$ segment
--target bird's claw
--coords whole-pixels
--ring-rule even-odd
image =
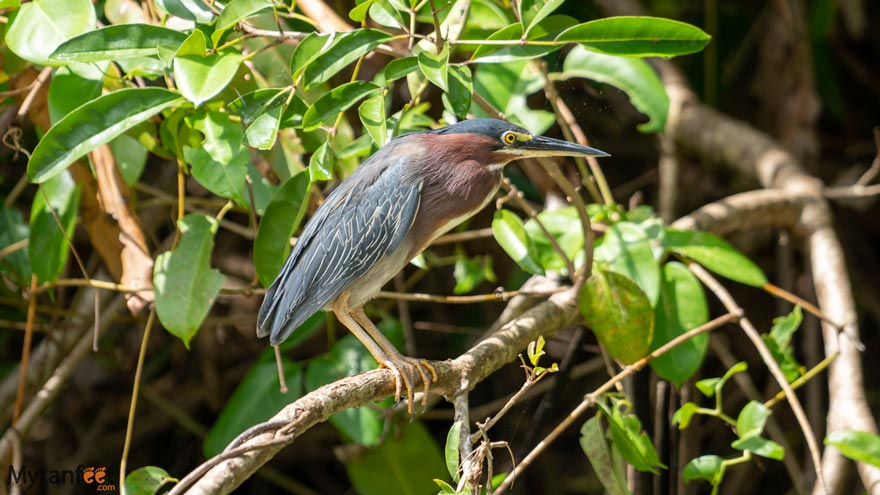
[[[411,415],[413,414],[414,386],[417,374],[423,384],[423,392],[422,403],[423,409],[427,404],[427,395],[430,384],[437,381],[438,377],[436,370],[427,360],[411,358],[401,355],[389,359],[382,363],[383,366],[391,370],[395,376],[395,401],[399,402],[404,388],[406,392],[407,411]]]

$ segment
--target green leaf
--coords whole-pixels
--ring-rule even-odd
[[[690,330],[706,323],[709,317],[708,304],[701,284],[685,265],[673,261],[664,265],[659,299],[655,309],[655,331],[651,347],[652,351]],[[709,339],[708,334],[701,334],[693,337],[675,347],[666,353],[651,361],[650,365],[659,376],[674,383],[678,388],[698,370],[705,356]]]
[[[760,456],[777,460],[782,460],[784,456],[784,448],[777,443],[771,440],[756,435],[753,435],[742,438],[740,438],[732,442],[731,446],[739,450],[748,451]]]
[[[184,144],[182,149],[184,159],[191,167],[190,171],[195,179],[208,190],[222,197],[235,200],[241,207],[250,208],[247,200],[246,185],[247,166],[250,162],[250,154],[246,147],[241,144],[242,138],[242,127],[229,119],[229,115],[221,112],[210,111],[185,118],[192,129],[202,134],[204,140],[197,140],[192,145]]]
[[[366,0],[354,7],[349,13],[349,18],[353,21],[357,23],[362,23],[366,18],[367,12],[370,7],[373,4],[374,0]]]
[[[332,177],[332,168],[334,160],[334,154],[329,142],[325,142],[314,152],[310,158],[308,170],[311,182],[318,182],[330,180]]]
[[[714,484],[720,483],[720,477],[722,472],[723,458],[716,455],[704,455],[690,461],[685,467],[682,473],[682,478],[686,484],[695,479],[703,479],[709,481]]]
[[[23,221],[21,212],[14,208],[5,206],[5,202],[0,201],[0,250],[4,249],[15,243],[29,238],[29,228]],[[17,275],[16,279],[21,287],[30,283],[31,269],[27,249],[20,249],[4,256],[0,261],[0,271],[9,273],[10,269]]]
[[[359,117],[365,129],[377,147],[383,147],[387,140],[387,121],[384,94],[378,94],[369,98],[362,103],[358,110]]]
[[[828,435],[824,443],[835,447],[845,456],[856,461],[870,464],[876,467],[880,467],[880,436],[869,432],[846,430],[835,430]]]
[[[576,269],[583,261],[584,253],[583,232],[577,211],[573,206],[538,213],[537,218],[556,241],[568,258],[574,261]],[[539,263],[545,270],[567,273],[567,267],[565,261],[551,245],[549,240],[535,219],[529,219],[525,224],[526,231],[535,247]]]
[[[28,251],[32,271],[41,283],[55,280],[60,274],[68,260],[69,240],[73,235],[79,206],[80,192],[75,183],[69,174],[59,174],[41,185],[34,198],[31,210]]]
[[[442,480],[436,478],[432,480],[440,487],[439,495],[456,495],[456,488],[452,486],[448,483]]]
[[[459,464],[459,448],[461,436],[462,421],[459,420],[454,422],[447,435],[444,454],[447,470],[452,478],[453,482],[457,483],[460,479]]]
[[[629,16],[621,16],[595,20],[572,27],[561,33],[556,39],[558,41],[579,43],[591,50],[609,54],[640,57],[659,56],[667,57],[694,53],[702,50],[712,38],[700,29],[689,24],[664,18]]]
[[[779,365],[788,381],[792,382],[802,375],[804,369],[797,361],[794,354],[794,350],[790,344],[793,335],[799,327],[802,321],[802,312],[800,306],[795,306],[791,313],[783,317],[778,317],[773,320],[773,326],[770,333],[761,335],[771,353]]]
[[[188,214],[177,223],[182,234],[179,244],[174,250],[163,253],[157,257],[154,269],[153,281],[155,288],[157,316],[165,328],[174,335],[180,338],[188,348],[191,340],[204,320],[221,288],[225,278],[219,271],[210,267],[210,259],[216,233],[219,223],[215,218],[201,214]]]
[[[325,34],[311,33],[301,40],[292,53],[290,67],[292,76],[292,80],[298,83],[300,74],[308,65],[313,60],[324,50],[326,50],[332,43],[334,38],[331,38],[331,34]]]
[[[743,438],[755,435],[759,435],[763,430],[767,420],[772,412],[762,403],[752,400],[741,410],[736,423],[737,433],[740,438]]]
[[[105,0],[103,11],[104,15],[110,24],[140,24],[148,22],[147,16],[143,10],[136,7],[134,0]]]
[[[406,7],[402,10],[394,6],[390,0],[376,0],[369,6],[369,15],[377,24],[395,29],[400,29],[407,25],[403,17],[401,11],[406,12]],[[398,3],[398,7],[403,7],[403,6]]]
[[[492,257],[484,256],[469,258],[460,252],[456,257],[455,265],[453,274],[456,281],[456,284],[453,290],[454,294],[465,294],[474,290],[478,284],[486,280],[494,281],[495,277],[492,267]]]
[[[665,248],[671,252],[682,255],[692,259],[715,273],[735,281],[751,286],[760,287],[767,283],[767,278],[759,267],[724,240],[706,232],[667,229],[663,241]]]
[[[588,279],[579,296],[579,308],[585,321],[612,357],[626,364],[631,364],[644,356],[648,352],[653,333],[654,322],[652,309],[649,300],[635,282],[623,275],[609,271],[601,270]]]
[[[282,356],[282,367],[288,391],[281,394],[277,366],[273,359],[262,359],[256,362],[238,384],[203,441],[203,453],[207,458],[219,453],[235,438],[250,427],[269,419],[284,407],[299,398],[302,394],[303,387],[302,383],[303,375],[300,365]]]
[[[371,93],[379,89],[377,85],[363,81],[354,81],[339,86],[323,95],[309,107],[303,117],[303,130],[308,132],[316,129],[323,124],[335,120],[339,113],[346,110]]]
[[[696,413],[699,406],[692,402],[685,402],[674,414],[672,420],[672,424],[678,424],[680,430],[687,428],[694,414]]]
[[[124,492],[128,495],[152,495],[158,493],[161,487],[170,482],[177,482],[178,480],[174,478],[166,471],[160,467],[152,466],[146,466],[137,469],[126,475],[124,483]]]
[[[207,24],[211,22],[215,16],[204,0],[155,0],[156,5],[162,10],[172,15],[188,20],[194,21],[200,24]]]
[[[522,126],[536,134],[542,134],[554,124],[555,118],[554,114],[543,110],[532,110],[527,103],[527,96],[538,91],[543,91],[545,84],[545,78],[527,61],[522,60],[516,62],[484,64],[479,67],[474,76],[474,91],[485,99],[496,108],[501,110],[512,122]],[[477,105],[472,105],[471,112],[478,117],[484,117],[489,116]]]
[[[234,77],[244,57],[241,52],[233,49],[228,49],[206,55],[179,55],[174,58],[173,66],[176,76],[176,80],[181,94],[197,106],[220,93]]]
[[[371,495],[436,493],[436,486],[433,480],[439,473],[444,471],[444,460],[438,447],[425,427],[419,421],[400,425],[398,434],[389,436],[380,446],[368,450],[356,459],[345,464],[355,492],[361,495]]]
[[[608,437],[619,454],[631,465],[640,471],[658,474],[657,468],[667,467],[661,463],[657,455],[650,437],[644,432],[637,416],[629,412],[621,406],[621,400],[609,406],[602,403],[597,404],[606,416],[609,425]]]
[[[102,61],[154,56],[159,55],[159,47],[169,50],[176,51],[187,38],[186,34],[176,30],[145,24],[122,24],[109,26],[82,34],[64,42],[52,53],[50,58],[54,60],[84,63]]]
[[[543,270],[538,264],[535,257],[535,249],[528,237],[521,219],[516,215],[508,210],[501,209],[495,212],[492,227],[493,234],[496,240],[508,255],[524,270],[533,274],[544,274]]]
[[[269,287],[278,274],[290,251],[290,239],[302,220],[307,205],[310,182],[308,172],[302,171],[291,177],[276,191],[266,208],[265,213],[260,221],[254,243],[254,266],[260,280],[264,287]]]
[[[381,78],[378,78],[386,84],[406,76],[410,73],[419,69],[419,62],[418,57],[412,56],[392,60],[385,66],[381,73]]]
[[[442,99],[445,107],[458,117],[464,119],[472,104],[473,96],[473,86],[471,70],[466,66],[449,66],[448,71],[448,82],[449,90],[442,95]]]
[[[218,17],[215,25],[214,32],[211,37],[215,47],[226,30],[237,25],[240,21],[249,17],[261,11],[272,7],[273,3],[269,0],[231,0],[223,9]]]
[[[445,43],[439,54],[433,54],[426,51],[419,53],[418,58],[418,64],[423,74],[436,86],[440,88],[444,91],[448,91],[448,82],[449,46]]]
[[[614,461],[603,431],[601,421],[603,414],[600,412],[585,422],[581,429],[580,444],[598,478],[609,495],[630,495],[627,485],[626,478],[620,463]]]
[[[479,45],[472,56],[472,60],[479,63],[494,63],[526,60],[542,57],[562,48],[563,44],[529,44],[515,43],[508,45],[501,45],[487,44]],[[552,41],[557,35],[573,25],[576,21],[572,18],[567,16],[552,16],[535,25],[531,26],[527,36],[523,34],[523,24],[515,23],[505,27],[489,36],[488,40],[503,40],[518,41],[524,38],[530,41]]]
[[[95,99],[71,112],[50,128],[35,148],[28,163],[28,176],[32,182],[41,183],[56,175],[82,156],[163,110],[182,101],[177,94],[162,88],[129,88],[112,92]]]
[[[81,74],[73,71],[67,67],[62,67],[56,70],[49,84],[48,103],[50,119],[52,123],[56,123],[73,110],[78,107],[100,96],[102,90],[104,79],[103,73],[89,74],[85,77]]]
[[[393,37],[381,31],[371,29],[359,29],[354,31],[336,34],[336,39],[331,46],[308,62],[302,74],[305,81],[304,89],[309,89],[328,80],[345,67],[381,44],[389,40]]]
[[[737,373],[743,372],[747,370],[748,366],[746,362],[739,362],[734,365],[720,378],[709,378],[700,380],[694,385],[706,396],[711,398],[718,392],[730,378]]]
[[[26,60],[39,65],[61,65],[56,61],[51,60],[50,56],[60,44],[76,36],[94,29],[96,22],[94,9],[90,0],[34,0],[22,5],[9,25],[5,37],[6,44],[13,53]]]
[[[664,129],[669,107],[669,98],[664,87],[657,74],[648,63],[642,60],[602,54],[588,50],[580,46],[575,46],[565,58],[561,79],[576,77],[589,79],[614,86],[626,93],[634,107],[649,117],[649,121],[637,126],[640,131],[646,133],[660,132]]]
[[[653,306],[658,301],[660,289],[660,268],[653,254],[647,233],[638,225],[628,222],[618,222],[611,226],[602,238],[601,244],[597,245],[594,254],[596,261],[607,264],[610,270],[626,276],[637,283]]]

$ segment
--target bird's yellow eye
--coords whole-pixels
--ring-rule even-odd
[[[512,144],[517,141],[517,138],[515,133],[511,131],[507,131],[502,135],[502,139],[504,143],[508,144]]]

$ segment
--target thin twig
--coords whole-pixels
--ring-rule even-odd
[[[447,304],[469,304],[494,301],[503,302],[517,296],[538,297],[545,297],[570,289],[566,286],[552,291],[524,291],[520,290],[510,291],[497,291],[492,293],[484,294],[460,296],[448,296],[419,293],[411,293],[380,291],[378,297],[398,300],[413,301],[431,302]]]
[[[145,327],[137,362],[128,417],[122,455],[120,461],[120,476],[119,481],[120,485],[124,485],[128,456],[132,438],[135,414],[139,392],[142,372],[145,360],[146,350],[155,316],[155,307],[152,306]]]
[[[513,479],[529,466],[544,450],[582,415],[594,405],[597,398],[608,391],[621,381],[643,369],[650,361],[664,354],[673,348],[695,336],[715,329],[739,319],[739,315],[732,313],[728,313],[705,324],[688,331],[670,341],[634,363],[626,367],[594,391],[586,395],[581,403],[542,440],[511,472],[493,493],[493,495],[499,495],[510,489]]]
[[[806,440],[816,473],[818,484],[822,491],[826,493],[819,448],[808,419],[798,398],[794,393],[784,374],[757,330],[745,316],[743,310],[736,302],[727,290],[707,271],[699,264],[692,262],[688,262],[688,267],[697,278],[716,295],[728,311],[735,314],[743,315],[739,320],[740,326],[755,347],[764,362],[786,395],[796,418]]]
[[[28,367],[33,335],[33,328],[35,319],[37,295],[35,291],[38,282],[37,277],[34,273],[31,278],[28,307],[27,312],[26,327],[22,351],[19,382],[12,418],[12,426],[16,424],[23,408],[24,398],[27,380]]]

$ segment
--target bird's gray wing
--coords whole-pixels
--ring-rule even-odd
[[[309,317],[332,301],[350,284],[398,247],[409,230],[419,207],[421,183],[403,180],[401,163],[396,163],[376,173],[368,168],[366,162],[329,196],[308,223],[274,283],[267,292],[258,319],[258,337],[269,335],[273,346],[283,341]]]

